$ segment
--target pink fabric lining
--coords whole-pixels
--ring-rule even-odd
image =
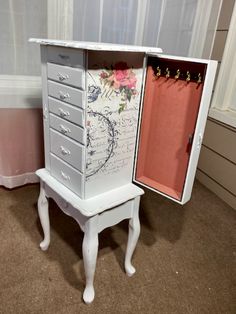
[[[153,74],[153,68],[149,66],[147,72],[147,76],[141,127],[137,165],[136,180],[177,199],[180,200],[182,195],[191,147],[189,144],[189,136],[193,135],[199,107],[202,90],[202,84],[198,85],[195,81],[187,83],[183,80],[168,79],[161,77],[155,80]]]
[[[43,128],[42,109],[0,109],[0,176],[9,177],[22,176],[22,174],[35,172],[39,168],[43,167],[44,163],[43,148]],[[18,184],[20,185],[19,179]],[[23,183],[25,183],[25,178]]]

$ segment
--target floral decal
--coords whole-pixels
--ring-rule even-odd
[[[96,101],[99,95],[100,93],[101,95],[101,88],[97,86],[93,85],[89,85],[91,86],[88,86],[88,103],[90,103]]]
[[[116,185],[114,178],[125,177],[128,181],[131,176],[138,118],[143,71],[143,60],[137,55],[130,61],[130,56],[122,55],[124,59],[109,52],[106,57],[105,53],[91,54],[93,57],[88,59],[87,86],[86,126],[87,140],[86,168],[85,175],[89,192],[90,186],[101,185],[101,189],[105,179],[111,180],[111,184]]]
[[[136,87],[137,79],[135,74],[132,69],[128,67],[127,63],[123,62],[119,62],[115,64],[114,68],[108,69],[103,70],[100,74],[100,81],[104,86],[105,87],[110,87],[108,88],[112,90],[110,95],[114,92],[121,95],[121,102],[119,105],[119,110],[118,108],[119,115],[126,107],[127,109],[127,102],[129,101],[130,102],[132,97],[135,97],[138,93],[136,89]]]

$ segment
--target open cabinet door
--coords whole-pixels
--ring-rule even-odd
[[[147,58],[146,78],[142,105],[140,115],[134,167],[134,181],[175,201],[181,204],[185,203],[190,199],[204,131],[208,112],[217,65],[217,61],[206,60],[160,55],[149,55]]]

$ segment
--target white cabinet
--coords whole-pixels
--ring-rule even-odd
[[[161,55],[161,49],[155,48],[92,43],[57,41],[30,39],[41,44],[43,91],[45,157],[46,167],[53,177],[82,198],[87,199],[132,182],[136,182],[182,204],[188,201],[190,197],[207,116],[217,63],[214,61],[193,59]]]

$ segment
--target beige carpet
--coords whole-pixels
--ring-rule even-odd
[[[141,227],[140,239],[133,260],[137,273],[129,279],[123,271],[123,262],[127,236],[127,222],[125,221],[112,228],[104,230],[100,237],[100,246],[95,279],[96,298],[89,307],[82,302],[84,279],[81,247],[83,235],[75,221],[61,212],[52,201],[50,205],[51,231],[51,246],[47,252],[40,251],[38,244],[43,236],[37,215],[36,205],[39,189],[38,185],[27,186],[10,191],[0,187],[0,313],[103,313],[181,313],[208,313],[217,314],[236,313],[236,212],[196,181],[191,201],[183,207],[175,204],[151,192],[147,191],[142,200],[140,213]]]

